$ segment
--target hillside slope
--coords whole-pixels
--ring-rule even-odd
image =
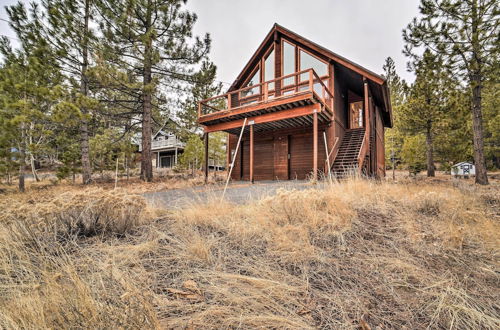
[[[284,191],[250,205],[236,206],[216,200],[180,211],[150,210],[142,197],[119,191],[88,190],[53,196],[49,193],[32,196],[20,195],[1,197],[0,207],[0,327],[5,328],[201,328],[358,328],[369,329],[404,328],[496,329],[500,327],[498,298],[500,279],[498,271],[500,196],[498,187],[417,183],[393,184],[354,180],[329,186],[326,190]]]

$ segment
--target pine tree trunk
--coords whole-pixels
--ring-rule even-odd
[[[33,177],[34,178],[36,182],[40,182],[40,180],[37,174],[35,167],[35,159],[33,154],[30,150],[30,164]],[[30,123],[29,136],[29,144],[32,145],[33,143],[33,135],[32,135],[34,128],[34,122]]]
[[[19,182],[18,181],[19,186],[18,187],[20,192],[24,192],[25,190],[25,167],[26,157],[25,150],[23,146],[19,148]],[[24,124],[20,124],[23,126],[21,128],[22,132],[21,141],[21,145],[24,145],[25,145],[25,141]]]
[[[488,185],[488,180],[486,167],[484,153],[484,146],[483,123],[482,116],[481,97],[482,91],[481,78],[479,74],[472,74],[472,110],[473,132],[473,139],[474,157],[476,174],[475,181],[477,184]]]
[[[433,145],[432,126],[432,122],[428,120],[426,130],[426,147],[427,169],[427,176],[430,177],[435,177],[435,169],[433,157],[433,151],[434,153]]]
[[[82,180],[83,184],[88,184],[92,181],[91,174],[92,176],[89,155],[89,139],[87,117],[86,119],[87,112],[86,108],[82,107],[81,111],[83,115],[80,126],[81,151],[82,173]],[[82,95],[86,97],[88,94],[88,78],[86,74],[88,66],[88,37],[89,29],[90,7],[90,0],[86,0],[85,3],[84,26],[84,34],[82,42],[82,58],[80,91]]]
[[[153,57],[151,34],[150,36],[152,3],[148,0],[146,19],[146,34],[148,34],[145,44],[144,53],[143,91],[142,135],[141,169],[141,179],[147,182],[151,182],[153,178],[152,162],[151,155],[151,142],[152,136],[151,132],[152,128],[151,118],[152,106],[152,88],[151,84],[152,80],[152,55]]]
[[[477,184],[488,185],[488,180],[484,154],[484,141],[482,117],[481,96],[482,98],[482,64],[481,60],[480,30],[479,26],[480,18],[477,0],[472,1],[471,20],[471,25],[472,33],[471,37],[472,53],[473,53],[470,74],[470,83],[472,90],[472,113],[473,135],[474,160],[476,173],[475,177],[475,181]]]
[[[35,160],[32,154],[30,152],[30,164],[33,177],[36,182],[40,182],[40,180],[37,174],[35,167]]]
[[[20,192],[24,192],[25,190],[25,154],[23,150],[20,150],[20,156],[19,175],[19,190]]]

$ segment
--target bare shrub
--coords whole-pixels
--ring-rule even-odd
[[[55,236],[46,231],[42,232],[25,220],[11,223],[3,223],[0,227],[0,328],[6,329],[91,328],[103,329],[108,328],[157,328],[157,320],[151,301],[151,296],[146,292],[139,290],[135,284],[126,280],[129,276],[126,271],[102,267],[90,256],[85,246],[69,246],[57,240]]]
[[[206,201],[196,201],[186,209],[162,211],[164,218],[146,222],[149,211],[138,213],[142,203],[139,197],[116,192],[63,196],[53,199],[0,200],[0,206],[10,207],[10,213],[0,209],[0,308],[0,327],[11,328],[114,328],[118,327],[169,328],[308,328],[379,329],[399,328],[496,329],[500,327],[497,298],[499,277],[497,271],[500,226],[494,200],[498,188],[477,188],[453,187],[442,184],[427,184],[423,181],[392,184],[352,178],[345,181],[313,185],[305,191],[280,190],[277,194],[246,205],[234,205],[214,197]],[[88,237],[72,236],[72,240],[61,240],[57,234],[61,227],[58,215],[68,208],[95,220],[95,212],[86,213],[90,205],[107,219],[145,219],[134,224],[127,234]],[[110,211],[103,204],[117,206]]]
[[[100,189],[86,189],[88,190],[63,193],[48,201],[34,202],[11,201],[0,215],[0,219],[15,221],[22,219],[37,225],[40,229],[49,228],[62,238],[68,238],[78,236],[90,236],[108,234],[123,235],[148,219],[148,209],[144,198],[136,195],[131,195],[121,191],[107,191]]]

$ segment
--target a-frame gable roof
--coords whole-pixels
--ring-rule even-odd
[[[301,36],[296,33],[285,28],[276,23],[275,23],[273,27],[262,42],[257,50],[252,56],[229,89],[229,91],[236,89],[242,78],[247,72],[247,71],[252,69],[254,64],[270,46],[276,32],[281,34],[294,41],[310,48],[329,59],[342,65],[380,85],[384,84],[387,80],[382,76],[377,74],[365,68],[360,65],[349,60],[308,39]]]
[[[241,85],[253,69],[260,59],[264,55],[274,42],[276,38],[280,35],[291,41],[308,48],[320,55],[326,60],[329,60],[358,74],[368,80],[372,86],[377,86],[383,107],[387,114],[386,119],[386,125],[392,128],[392,111],[390,101],[390,97],[386,79],[382,76],[371,71],[358,64],[351,61],[326,48],[283,27],[275,23],[260,45],[227,91],[230,92],[242,87]]]

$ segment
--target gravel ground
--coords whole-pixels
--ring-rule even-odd
[[[279,188],[300,190],[316,188],[319,186],[313,184],[308,181],[260,181],[253,184],[246,182],[232,182],[228,187],[225,195],[225,199],[237,204],[244,204],[268,196],[274,195]],[[221,198],[224,187],[223,185],[215,185],[217,186],[186,188],[184,189],[175,189],[158,192],[148,193],[144,194],[145,198],[155,207],[170,208],[182,208],[188,206],[193,203],[203,202],[212,199]]]

